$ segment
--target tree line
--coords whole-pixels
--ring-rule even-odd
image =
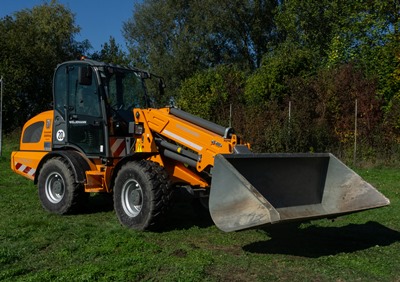
[[[173,100],[178,107],[226,126],[231,123],[238,133],[252,143],[254,151],[273,152],[320,152],[331,151],[345,159],[351,157],[354,138],[355,103],[357,99],[358,142],[359,159],[393,161],[399,158],[400,126],[399,112],[400,104],[400,25],[399,20],[400,4],[396,1],[361,0],[353,1],[331,0],[294,0],[290,1],[266,0],[241,1],[237,0],[206,0],[202,1],[164,0],[151,0],[135,3],[132,16],[122,26],[129,52],[124,53],[112,37],[104,44],[102,49],[91,53],[90,41],[76,42],[75,37],[79,29],[70,10],[53,0],[28,10],[23,10],[0,20],[0,71],[5,81],[4,117],[7,131],[20,127],[27,118],[49,107],[51,100],[51,83],[52,73],[57,63],[85,54],[95,59],[144,68],[165,77],[167,88],[164,103]]]
[[[131,60],[166,76],[178,107],[224,125],[231,123],[237,131],[253,144],[253,149],[262,152],[320,152],[331,151],[345,159],[352,159],[355,135],[355,101],[357,100],[358,141],[359,159],[369,161],[379,159],[390,161],[398,158],[399,123],[398,114],[400,87],[400,25],[399,20],[400,4],[395,1],[362,0],[356,1],[307,0],[279,1],[272,0],[244,1],[228,0],[199,1],[155,0],[137,5],[130,20],[124,24],[125,36],[130,47]]]

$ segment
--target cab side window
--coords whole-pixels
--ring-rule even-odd
[[[63,116],[65,115],[65,111],[67,107],[66,100],[67,95],[67,91],[68,77],[66,73],[66,67],[65,65],[60,67],[57,71],[55,75],[54,86],[53,93],[54,91],[54,105],[55,109],[59,111],[62,115]]]
[[[96,117],[101,117],[99,96],[97,90],[97,85],[95,80],[95,76],[92,72],[89,66],[80,67],[75,68],[76,70],[73,74],[75,77],[77,74],[77,78],[71,79],[71,82],[76,84],[70,86],[76,88],[71,90],[76,93],[73,93],[73,96],[76,96],[76,101],[74,102],[76,111],[75,112],[76,114],[85,115]],[[83,71],[83,69],[90,70],[90,75],[81,74]]]
[[[54,92],[55,108],[57,110],[65,117],[65,112],[68,108],[69,114],[86,115],[96,117],[101,117],[99,96],[97,92],[97,85],[95,81],[95,75],[90,76],[90,80],[83,83],[79,80],[80,68],[84,65],[80,64],[74,65],[65,65],[60,67],[57,71],[55,78]],[[87,65],[83,67],[90,68]]]

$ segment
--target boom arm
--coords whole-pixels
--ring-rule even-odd
[[[233,152],[236,145],[238,145],[238,139],[236,135],[231,133],[231,129],[225,128],[200,118],[191,115],[180,110],[168,108],[160,109],[134,109],[135,125],[138,129],[143,126],[143,135],[135,135],[136,139],[135,152],[159,152],[162,157],[171,158],[181,163],[194,167],[200,173],[208,169],[214,165],[214,158],[216,154],[229,154]]]

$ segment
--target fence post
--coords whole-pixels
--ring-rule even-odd
[[[1,76],[0,81],[0,113],[0,158],[2,155],[2,109],[3,93],[3,76]]]
[[[354,142],[353,159],[353,165],[356,166],[356,160],[357,142],[357,124],[358,106],[357,99],[355,99],[355,118],[354,122],[355,126],[354,131]]]
[[[230,103],[229,116],[229,127],[232,127],[232,103]]]

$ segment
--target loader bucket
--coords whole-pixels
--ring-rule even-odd
[[[279,222],[288,221],[335,217],[340,215],[389,205],[390,201],[362,178],[331,154],[221,154],[216,155],[212,175],[209,204],[210,213],[215,224],[222,230],[228,232]]]

